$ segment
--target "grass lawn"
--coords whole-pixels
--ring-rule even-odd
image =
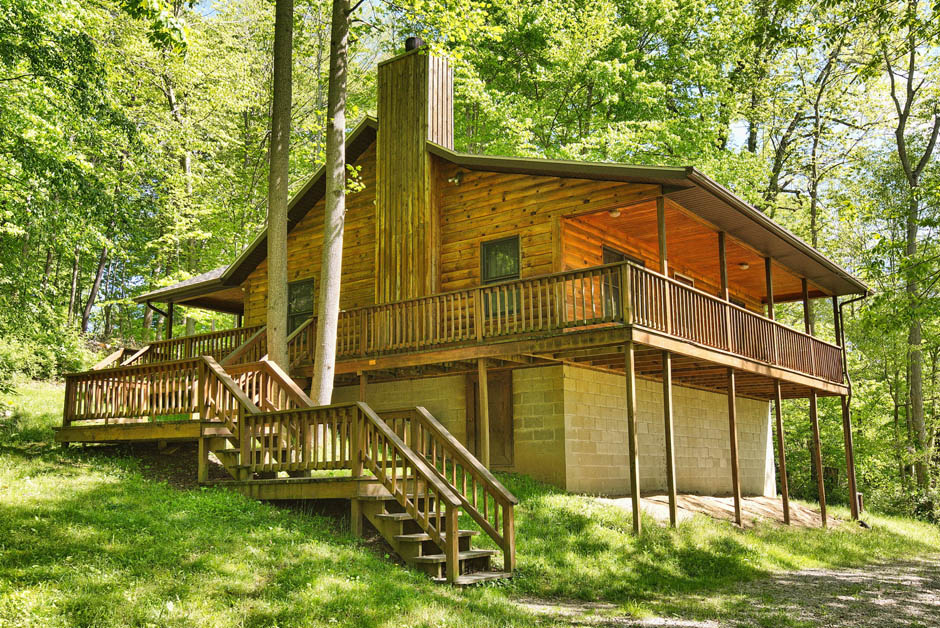
[[[612,604],[606,613],[736,619],[744,624],[786,625],[769,610],[756,617],[746,598],[735,593],[735,585],[778,571],[806,567],[850,566],[938,551],[940,530],[927,524],[869,514],[870,531],[848,524],[831,531],[794,529],[768,525],[745,531],[700,516],[671,531],[647,519],[642,539],[633,538],[629,513],[586,496],[568,495],[520,476],[500,477],[522,502],[516,509],[518,576],[511,581],[461,591],[430,583],[424,576],[400,566],[350,536],[343,521],[277,508],[219,489],[179,490],[142,473],[141,460],[100,448],[62,450],[53,445],[51,427],[60,421],[62,387],[31,382],[20,387],[13,418],[0,418],[0,626],[291,626],[314,625],[385,626],[518,626],[564,624],[565,620],[536,614],[516,602],[521,598],[596,600]],[[835,507],[837,517],[848,513]]]

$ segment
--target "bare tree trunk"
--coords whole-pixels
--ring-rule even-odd
[[[44,268],[42,283],[42,292],[44,296],[48,287],[52,265],[53,251],[51,247],[47,247],[46,258]]]
[[[329,83],[328,91],[326,151],[326,186],[324,228],[322,251],[314,366],[311,384],[311,398],[318,406],[331,403],[335,370],[337,329],[342,270],[342,256],[345,216],[345,117],[348,39],[350,6],[348,0],[333,0],[332,7]]]
[[[74,254],[71,281],[71,285],[67,319],[69,325],[71,325],[76,309],[76,297],[78,290],[79,267],[80,257],[80,248],[76,245],[74,250]]]
[[[100,255],[94,282],[85,305],[81,322],[81,332],[86,334],[91,311],[97,296],[102,280],[107,260],[108,250],[107,246],[103,246]]]
[[[290,123],[292,92],[292,36],[293,0],[276,0],[275,17],[273,96],[272,112],[268,201],[267,248],[268,273],[267,324],[266,329],[268,353],[271,360],[285,370],[289,369],[287,345],[287,225]]]

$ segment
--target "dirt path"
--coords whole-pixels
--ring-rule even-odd
[[[754,626],[844,627],[849,628],[924,628],[940,626],[940,554],[913,560],[877,565],[854,569],[811,569],[783,573],[742,585],[732,594],[689,599],[689,617],[680,611],[673,616],[643,618],[617,617],[615,607],[607,604],[527,600],[522,603],[530,610],[573,626],[662,626],[680,628],[712,628]],[[682,606],[682,600],[676,600],[676,606]],[[706,614],[720,619],[704,618]]]

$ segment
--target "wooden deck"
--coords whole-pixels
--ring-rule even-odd
[[[112,367],[122,356],[103,361],[105,368],[67,375],[62,425],[55,438],[62,443],[193,440],[198,442],[198,481],[208,483],[208,457],[214,454],[231,476],[223,485],[257,499],[350,499],[353,531],[360,531],[363,516],[371,520],[405,561],[435,578],[458,584],[512,574],[515,559],[514,516],[515,497],[424,408],[418,407],[380,416],[362,402],[316,407],[285,372],[266,359],[222,367],[211,355],[154,363],[139,359],[145,352],[135,352],[134,363]],[[461,513],[492,539],[500,551],[471,549],[470,538],[476,533],[458,528]],[[490,570],[490,558],[501,552],[503,571]]]
[[[678,359],[674,371],[678,384],[713,390],[724,390],[727,367],[740,372],[740,394],[771,400],[778,381],[784,398],[847,394],[848,388],[843,376],[843,348],[630,262],[623,262],[342,311],[339,315],[336,370],[339,381],[348,385],[357,374],[370,372],[374,381],[476,369],[476,360],[489,359],[506,368],[571,362],[594,368],[624,372],[623,344],[630,340],[638,346],[637,375],[658,378],[662,372],[656,356],[665,349]],[[130,355],[117,355],[112,362],[126,366],[138,364],[160,365],[210,354],[224,366],[257,362],[267,353],[265,327],[254,326],[156,342]],[[291,375],[305,378],[312,370],[316,319],[310,319],[289,336]]]

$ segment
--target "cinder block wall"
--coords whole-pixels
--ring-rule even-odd
[[[630,490],[625,413],[625,376],[567,365],[513,370],[514,444],[514,466],[510,469],[576,492],[626,495]],[[727,494],[731,492],[729,432],[726,395],[673,386],[677,482],[678,491],[705,494]],[[466,443],[466,376],[460,375],[368,384],[366,401],[378,410],[423,405],[462,442]],[[775,495],[775,481],[769,403],[738,397],[738,430],[742,491],[746,495]],[[666,489],[662,383],[638,378],[638,432],[641,491]],[[332,399],[336,403],[358,400],[358,386],[336,388]]]
[[[565,488],[571,491],[629,495],[629,468],[627,458],[627,435],[625,421],[625,376],[565,365],[564,376],[567,466]],[[677,489],[681,491],[705,494],[727,494],[731,492],[730,451],[726,395],[677,386],[673,386]],[[768,403],[739,397],[737,401],[739,454],[742,493],[752,495],[774,495],[775,479]],[[662,383],[638,378],[637,395],[640,484],[643,491],[662,490],[666,487]]]
[[[466,378],[462,375],[371,383],[367,384],[366,393],[366,402],[376,410],[391,410],[412,407],[419,405],[423,406],[459,440],[466,444]],[[334,388],[333,403],[341,403],[359,401],[359,386],[354,386]]]
[[[565,438],[565,392],[562,386],[564,366],[539,367],[513,370],[514,444],[514,471],[525,474],[560,487],[565,487],[567,467],[566,460],[568,454]]]

